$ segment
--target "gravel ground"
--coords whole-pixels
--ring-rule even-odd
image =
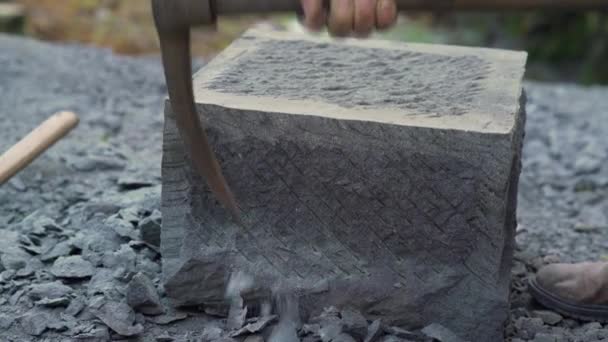
[[[0,341],[99,341],[127,339],[146,341],[298,341],[293,328],[271,316],[254,317],[244,321],[240,310],[232,310],[228,321],[195,310],[175,311],[168,307],[159,283],[160,261],[158,247],[162,105],[165,89],[159,60],[119,57],[103,50],[78,46],[57,46],[0,35],[0,150],[4,150],[56,110],[73,110],[81,116],[80,127],[0,190]],[[513,271],[512,318],[506,329],[508,339],[515,341],[608,341],[608,326],[571,320],[536,306],[525,289],[525,280],[541,265],[552,262],[606,259],[608,218],[608,89],[528,83],[528,121],[519,207],[518,250]],[[360,341],[370,332],[371,341],[459,341],[441,326],[433,325],[421,331],[407,332],[365,321],[357,313],[327,309],[326,313],[299,330],[302,341]],[[244,326],[241,337],[228,338]]]

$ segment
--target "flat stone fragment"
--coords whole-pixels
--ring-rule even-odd
[[[135,310],[147,315],[158,315],[164,312],[158,293],[154,285],[150,279],[142,273],[138,273],[132,278],[127,287],[126,299],[128,304]]]
[[[341,311],[341,320],[344,327],[344,331],[353,336],[361,340],[365,338],[367,334],[368,330],[368,325],[367,321],[363,315],[359,311],[351,309],[346,309]]]
[[[545,324],[551,325],[555,325],[563,320],[563,317],[559,314],[555,312],[546,310],[537,310],[532,312],[532,316],[542,319]]]
[[[387,326],[422,327],[437,322],[465,341],[503,341],[503,326],[507,318],[510,278],[516,221],[516,204],[525,116],[525,98],[522,83],[527,54],[511,51],[366,40],[333,40],[296,34],[254,30],[245,34],[194,77],[197,107],[228,182],[243,213],[243,226],[235,224],[194,168],[180,137],[171,105],[166,104],[164,137],[161,247],[164,289],[176,305],[215,305],[223,301],[227,282],[236,270],[255,277],[251,298],[270,291],[279,283],[282,291],[297,293],[303,317],[317,314],[326,306],[357,309],[368,320],[381,319]]]
[[[84,260],[81,256],[75,255],[76,256],[59,257],[54,263],[50,270],[51,273],[57,277],[64,278],[86,278],[92,276],[94,273],[95,268],[93,266],[89,261]]]
[[[162,220],[161,214],[159,211],[155,210],[150,216],[144,219],[139,223],[139,227],[141,239],[149,245],[155,247],[160,247],[161,222]]]
[[[466,342],[457,336],[451,331],[443,326],[439,324],[434,323],[422,329],[422,333],[431,338],[440,342]]]
[[[127,304],[109,301],[106,301],[102,298],[98,298],[93,300],[89,307],[92,313],[111,329],[122,336],[133,336],[138,335],[143,332],[143,326],[140,324],[135,324],[135,314],[131,308]]]
[[[30,335],[37,336],[41,335],[48,327],[50,320],[48,314],[40,312],[30,312],[21,317],[20,322],[22,328],[24,332]]]
[[[63,297],[69,295],[73,290],[72,288],[58,281],[54,281],[56,282],[51,282],[31,285],[28,290],[28,296],[34,300],[38,300],[46,298],[51,299],[55,299]]]
[[[12,317],[6,314],[0,314],[0,329],[8,329],[14,323],[15,319]]]

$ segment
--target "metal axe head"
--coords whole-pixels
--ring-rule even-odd
[[[223,175],[221,168],[209,143],[208,138],[203,128],[195,106],[192,81],[192,71],[190,41],[190,30],[192,26],[203,25],[215,25],[215,18],[211,0],[152,0],[153,13],[159,37],[166,80],[171,105],[176,117],[176,122],[187,152],[191,158],[198,172],[207,182],[210,188],[224,207],[230,211],[235,220],[240,223],[240,212],[233,195]]]

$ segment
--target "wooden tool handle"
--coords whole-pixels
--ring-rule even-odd
[[[608,8],[608,1],[604,0],[396,0],[397,6],[400,11],[415,10],[455,10],[459,11],[464,10],[526,10],[541,9],[545,10],[556,9],[604,9]],[[300,0],[216,0],[212,7],[215,15],[233,15],[253,13],[263,13],[278,12],[297,11],[301,8]]]
[[[62,138],[75,127],[76,127],[79,121],[78,117],[72,112],[60,112],[49,118],[1,156],[0,157],[0,185],[4,184],[12,177],[27,166],[51,146]]]

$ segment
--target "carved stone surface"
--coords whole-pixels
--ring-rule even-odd
[[[242,227],[234,224],[194,170],[179,137],[171,108],[167,103],[164,141],[161,245],[165,290],[177,305],[216,304],[224,300],[226,284],[235,270],[250,275],[256,280],[244,299],[252,301],[275,290],[297,294],[302,314],[317,314],[326,306],[356,307],[369,319],[381,318],[382,322],[414,328],[438,322],[468,341],[500,341],[507,314],[510,272],[514,243],[516,198],[525,115],[522,83],[526,54],[518,52],[372,41],[331,41],[291,34],[250,31],[195,76],[195,89],[199,112],[244,215]]]

